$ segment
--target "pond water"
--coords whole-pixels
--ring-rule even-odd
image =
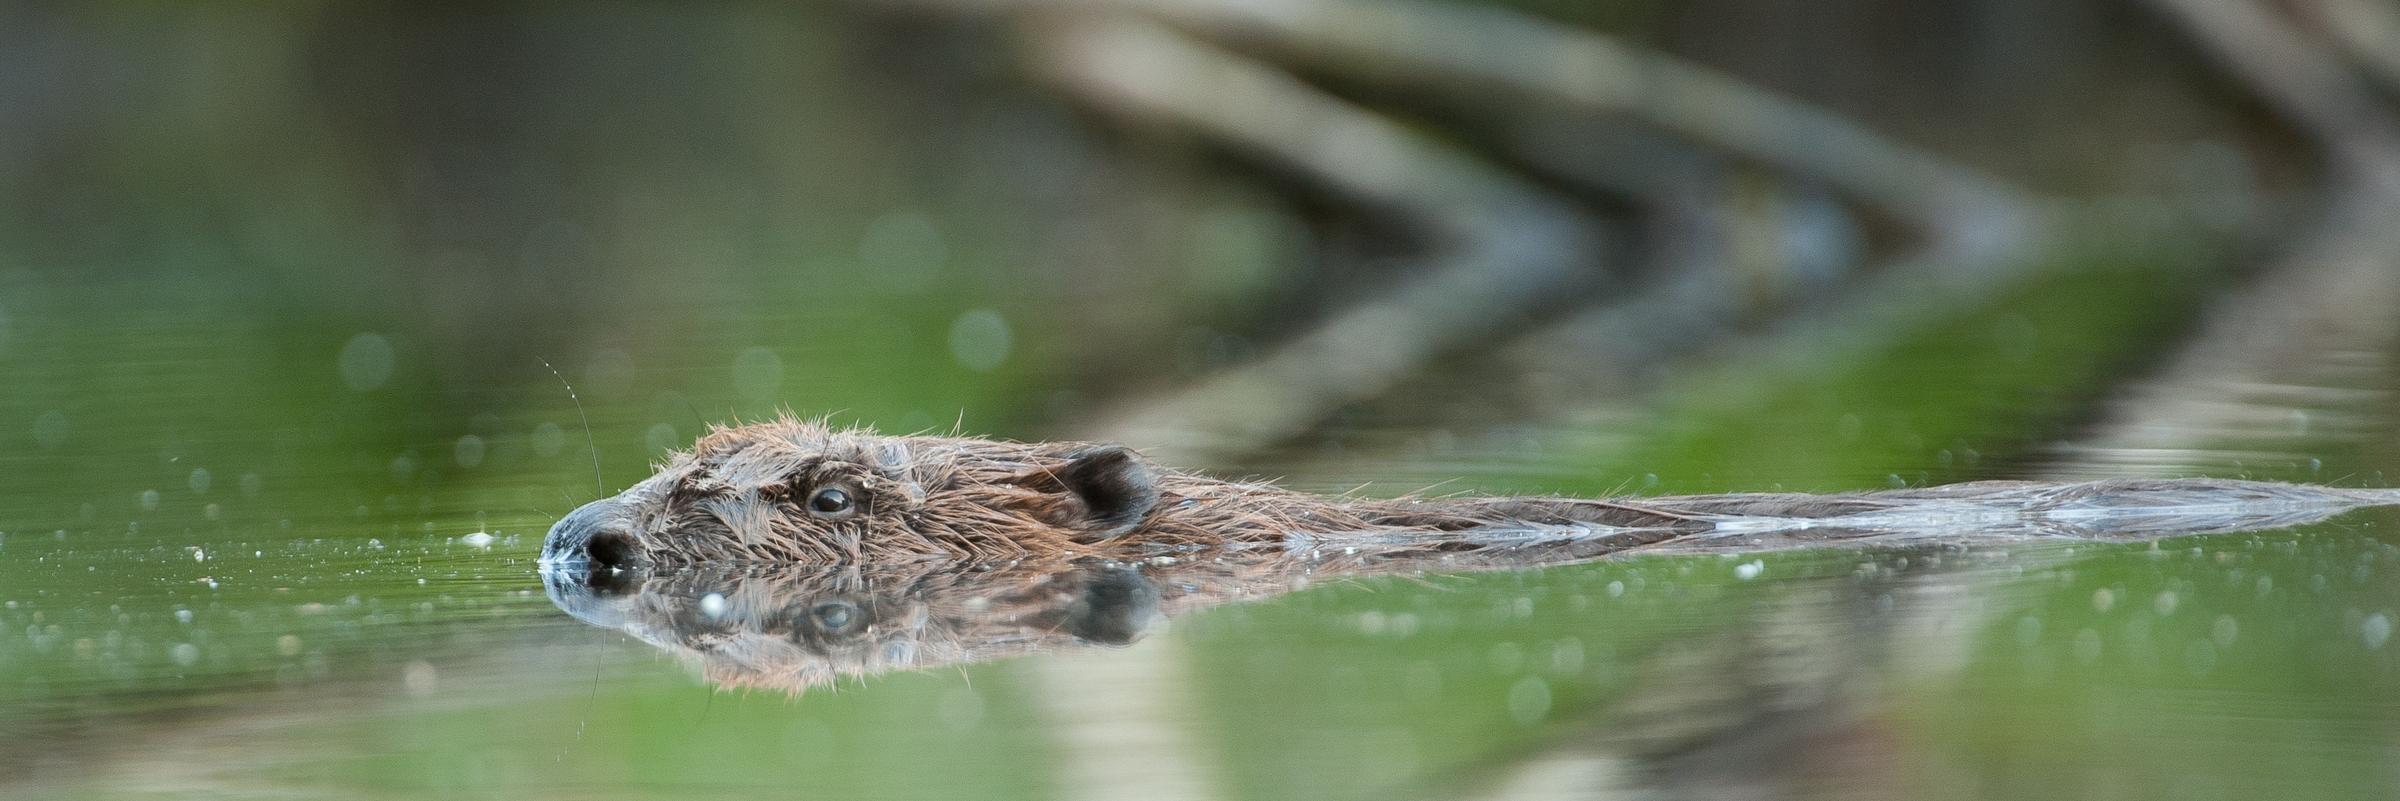
[[[1130,646],[968,626],[1003,593],[955,576],[933,597],[923,576],[837,576],[807,587],[696,583],[660,589],[662,609],[762,610],[772,626],[920,628],[918,641],[868,640],[804,681],[705,660],[620,607],[561,609],[534,563],[544,529],[569,508],[645,475],[645,460],[694,436],[702,421],[771,411],[778,395],[835,404],[803,379],[806,348],[749,345],[722,331],[654,347],[577,349],[560,363],[583,407],[538,362],[500,369],[505,381],[437,376],[443,356],[406,332],[272,327],[199,312],[121,312],[123,292],[18,296],[1,360],[14,392],[0,402],[0,793],[8,798],[1160,798],[2391,798],[2400,791],[2400,517],[2373,509],[2299,527],[2136,542],[1988,541],[1967,530],[1936,544],[1744,553],[1640,555],[1532,570],[1293,580],[1210,596],[1174,573],[1133,591],[1189,600],[1072,631],[1139,631]],[[1578,441],[1564,432],[1511,428],[1484,451],[1356,421],[1350,443],[1276,457],[1298,487],[1344,490],[1365,480],[1464,477],[1446,489],[1573,492],[1866,487],[2032,471],[1997,456],[2052,432],[2023,426],[2024,409],[2064,403],[2038,380],[1992,390],[2005,365],[1978,364],[1976,393],[1945,384],[1943,352],[1873,374],[1919,376],[1929,395],[1860,390],[1726,424],[1723,410],[1692,409],[1678,430],[1720,435],[1759,425],[1817,432],[1814,446],[1783,442],[1763,460],[1595,462],[1519,444]],[[2379,484],[2383,459],[2354,441],[2299,441],[2272,455],[2235,454],[2166,471]],[[923,325],[930,402],[963,405],[990,387],[948,359],[946,316]],[[954,415],[871,399],[857,418],[905,427]],[[754,660],[790,671],[789,657],[752,648]],[[1794,449],[1830,455],[1795,467]]]

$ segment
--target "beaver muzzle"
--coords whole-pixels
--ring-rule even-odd
[[[547,534],[540,558],[541,566],[562,569],[582,569],[594,572],[628,571],[646,567],[648,561],[639,538],[633,534],[626,506],[620,499],[612,497],[594,501],[576,509],[556,523]]]

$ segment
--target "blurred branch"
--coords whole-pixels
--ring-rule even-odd
[[[1083,100],[1115,114],[1192,130],[1302,173],[1351,200],[1400,211],[1445,237],[1467,240],[1459,248],[1498,248],[1530,231],[1547,239],[1575,227],[1576,214],[1542,190],[1426,136],[1414,133],[1374,112],[1340,100],[1275,69],[1207,45],[1158,24],[1125,14],[1037,14],[1025,27],[1038,68]],[[1541,245],[1588,245],[1560,238]]]
[[[1965,167],[1887,139],[1840,115],[1666,55],[1628,46],[1606,36],[1492,6],[1386,0],[1372,3],[1343,0],[1107,0],[1141,7],[1178,22],[1254,40],[1290,57],[1352,72],[1380,73],[1409,88],[1463,84],[1521,93],[1566,110],[1598,115],[1623,115],[1797,177],[1822,182],[1887,215],[1910,222],[1936,236],[1987,242],[2017,236],[2030,219],[2021,192]]]
[[[1431,269],[1380,298],[1352,307],[1251,365],[1225,373],[1092,427],[1099,436],[1137,442],[1171,461],[1206,461],[1210,452],[1246,451],[1298,434],[1337,405],[1379,395],[1442,350],[1487,337],[1524,311],[1591,282],[1582,266],[1600,251],[1585,220],[1543,192],[1360,108],[1337,100],[1271,68],[1210,48],[1152,22],[1123,15],[1041,16],[1026,27],[1043,70],[1084,100],[1114,113],[1186,127],[1306,173],[1343,194],[1413,215],[1442,235]]]
[[[2313,11],[2324,31],[2341,42],[2363,69],[2391,90],[2400,91],[2400,8],[2387,0],[2296,0],[2300,6]]]
[[[1311,62],[1356,76],[1378,77],[1412,89],[1453,86],[1468,91],[1495,89],[1527,95],[1555,108],[1593,115],[1620,115],[1794,176],[1824,183],[1879,211],[1945,238],[1992,240],[2015,236],[2030,219],[2024,193],[1961,165],[1887,139],[1845,117],[1689,62],[1630,46],[1604,35],[1489,6],[1388,0],[1277,0],[913,0],[943,8],[1000,11],[1048,8],[1083,15],[1133,8],[1182,26],[1271,48],[1283,59]]]
[[[2276,455],[2298,458],[2308,434],[2358,437],[2364,432],[2339,430],[2383,398],[2366,375],[2388,368],[2387,354],[2400,333],[2400,232],[2400,127],[2390,109],[2333,46],[2321,43],[2261,5],[2247,0],[2152,0],[2217,54],[2230,71],[2294,120],[2333,156],[2336,196],[2314,231],[2246,289],[2220,299],[2201,330],[2156,376],[2126,388],[2108,403],[2106,415],[2048,468],[2066,474],[2093,467],[2122,474],[2127,454],[2146,454],[2135,463],[2161,468],[2185,461],[2160,454],[2199,455],[2202,448],[2241,447],[2248,458]],[[2325,0],[2320,6],[2346,5],[2349,0]]]
[[[1575,214],[1533,187],[1307,86],[1274,68],[1200,45],[1159,26],[1114,16],[1035,15],[1029,26],[1046,69],[1085,100],[1130,116],[1171,122],[1287,164],[1354,198],[1410,211],[1448,233],[1455,250],[1436,257],[1442,268],[1381,300],[1362,305],[1261,360],[1099,425],[1102,436],[1144,443],[1168,457],[1197,461],[1246,452],[1304,432],[1333,407],[1380,396],[1441,351],[1499,332],[1494,322],[1556,296],[1567,264],[1591,244],[1572,240]],[[1531,94],[1576,115],[1624,114],[1749,160],[1825,183],[1928,230],[1928,257],[1900,264],[1984,280],[1995,264],[2039,240],[2021,194],[1959,167],[1887,141],[1838,117],[1689,65],[1517,15],[1416,4],[1389,7],[1313,1],[1265,7],[1220,0],[1112,0],[1186,25],[1257,40],[1357,68],[1398,72],[1409,85],[1492,84]],[[1606,343],[1602,354],[1569,350],[1592,384],[1628,389],[1636,372],[1706,345],[1752,311],[1781,307],[1812,284],[1786,275],[1762,285],[1723,268],[1662,270],[1663,278],[1584,316],[1568,336]]]
[[[2400,126],[2364,80],[2339,59],[2338,50],[2312,41],[2293,25],[2251,0],[2150,0],[2152,4],[2183,25],[2238,78],[2319,141],[2358,179],[2400,186],[2400,171],[2393,170],[2400,153]]]
[[[2030,567],[2066,561],[2064,551],[2024,551],[1981,560],[1931,546],[1863,551],[1860,576],[1795,579],[1727,608],[1716,629],[1617,645],[1610,668],[1617,684],[1588,706],[1560,708],[1539,741],[1478,761],[1419,786],[1395,788],[1397,798],[1496,801],[1635,798],[1750,799],[1810,797],[1812,788],[1841,786],[1844,799],[1910,798],[1903,765],[1912,764],[1912,743],[1884,713],[1893,685],[1932,678],[1956,669],[1959,634],[2022,613],[2020,605],[1971,592],[2005,583]],[[1883,611],[1871,616],[1855,612],[1870,605]]]
[[[2073,440],[2044,457],[2041,473],[2059,478],[2123,474],[2135,467],[2166,472],[2197,465],[2307,459],[2312,443],[2357,439],[2374,433],[2368,423],[2386,396],[2375,377],[2390,366],[2385,355],[2400,332],[2400,266],[2393,259],[2400,250],[2400,204],[2383,192],[2353,192],[2341,198],[2318,228],[2245,288],[2217,299],[2198,331],[2151,376],[2122,387],[2103,404],[2101,418]]]
[[[2254,5],[2235,0],[2156,0],[2194,28],[2249,84],[2299,121],[2334,156],[2337,196],[2312,234],[2247,290],[2219,300],[2199,335],[2169,357],[2159,377],[2127,387],[2107,405],[2106,418],[2075,447],[2081,458],[2105,458],[2105,453],[2199,448],[2209,436],[2267,433],[2291,445],[2293,419],[2311,405],[2356,408],[2370,400],[2337,388],[2360,384],[2353,373],[2400,335],[2400,320],[2388,311],[2400,301],[2400,230],[2389,222],[2400,217],[2400,147],[2395,147],[2390,113],[2336,55]],[[2026,240],[2017,250],[1915,254],[1802,314],[1782,314],[1776,323],[1720,346],[1725,360],[1714,369],[1738,374],[1806,360],[1832,346],[1889,339],[2023,276],[2043,242]],[[1620,387],[1604,386],[1589,368],[1595,364],[1634,363],[1655,354],[1652,323],[1637,308],[1601,307],[1529,336],[1503,351],[1515,374],[1572,377],[1544,389],[1580,419],[1611,419],[1634,413]],[[1727,290],[1693,274],[1684,292],[1703,296]],[[2340,426],[2338,414],[2318,419],[2320,434]],[[2132,241],[2168,229],[2114,232]]]
[[[1186,694],[1156,692],[1154,688],[1190,681],[1191,657],[1183,653],[1182,640],[1154,638],[1121,650],[1059,654],[1032,661],[1029,671],[1042,689],[1033,699],[1061,754],[1056,764],[1054,797],[1069,801],[1136,798],[1154,801],[1206,801],[1228,797],[1206,767],[1213,762],[1191,723],[1201,717],[1199,711],[1186,708],[1193,698]]]

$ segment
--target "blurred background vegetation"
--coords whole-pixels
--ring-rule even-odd
[[[793,410],[898,428],[1121,438],[1194,466],[1355,474],[1355,457],[1408,453],[1434,473],[1540,447],[1527,461],[1589,460],[1593,488],[1667,469],[1611,431],[1675,450],[1703,445],[1653,433],[1692,406],[1819,408],[1806,426],[1913,442],[1906,460],[1819,482],[1914,478],[1948,449],[2012,464],[2108,420],[2102,406],[2129,376],[2170,371],[2209,307],[2261,313],[2246,285],[2300,283],[2277,272],[2317,240],[2382,236],[2370,210],[2388,196],[2389,42],[2354,30],[2396,13],[2353,0],[2285,4],[2002,2],[1409,3],[930,0],[903,4],[484,6],[270,4],[235,8],[25,4],[0,13],[0,184],[8,482],[76,505],[14,511],[19,528],[125,510],[148,488],[186,485],[192,465],[272,484],[328,467],[296,455],[310,443],[355,443],[335,509],[383,503],[398,485],[459,482],[547,488],[522,501],[554,513],[580,459],[580,427],[547,361],[582,391],[611,487],[707,423]],[[2285,69],[2216,58],[2261,34],[2308,57]],[[2303,299],[2390,295],[2385,269],[2351,270]],[[1852,375],[1854,365],[1911,347],[1940,375]],[[1865,400],[1931,419],[1867,419],[1848,406]],[[1740,483],[1670,473],[1684,489]],[[1714,445],[1773,459],[1771,442]]]

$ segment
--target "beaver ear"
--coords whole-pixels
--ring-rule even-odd
[[[1139,525],[1156,505],[1160,496],[1152,469],[1129,448],[1104,444],[1069,453],[1067,464],[1053,472],[1057,479],[1082,501],[1091,530],[1085,539],[1092,541],[1106,540],[1129,532]]]

